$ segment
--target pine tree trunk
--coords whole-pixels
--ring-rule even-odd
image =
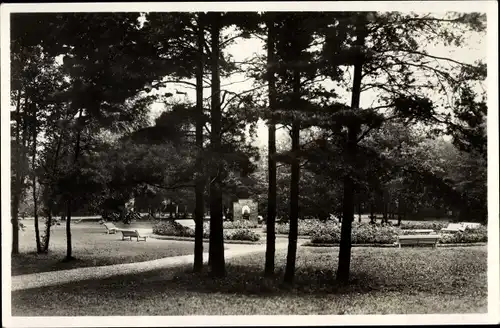
[[[292,164],[291,171],[290,201],[290,211],[289,230],[288,247],[286,267],[284,278],[285,283],[292,283],[294,278],[296,262],[297,243],[298,235],[298,212],[300,168],[298,160],[294,160]],[[298,124],[294,123],[292,129],[292,152],[296,152],[298,150],[299,142],[299,131]]]
[[[36,183],[36,157],[37,149],[36,151],[37,143],[37,117],[36,119],[37,112],[35,106],[33,105],[32,127],[33,131],[32,130],[33,135],[32,136],[33,140],[32,157],[32,190],[34,209],[34,222],[36,245],[37,253],[41,253],[42,251],[40,236],[39,224],[38,211],[38,201]]]
[[[293,161],[291,166],[290,199],[290,215],[287,259],[284,277],[285,283],[293,283],[295,271],[297,246],[298,232],[299,199],[300,166],[298,155],[300,148],[300,124],[298,120],[293,120],[291,132]],[[299,103],[300,97],[300,73],[296,70],[294,74],[293,95],[297,102],[295,103]]]
[[[74,259],[72,255],[72,245],[71,224],[71,201],[69,200],[67,201],[66,222],[66,231],[67,249],[66,256],[64,260],[65,261],[70,261]]]
[[[55,199],[56,195],[54,191],[55,189],[55,177],[57,176],[58,166],[60,151],[62,144],[63,134],[62,131],[58,138],[56,150],[54,157],[53,165],[52,170],[52,178],[50,184],[51,192],[52,196],[48,201],[47,209],[48,207],[46,230],[44,239],[43,253],[47,253],[49,249],[51,228],[52,220],[52,216],[54,205],[53,199]]]
[[[375,214],[375,208],[374,199],[372,199],[370,203],[370,223],[374,224],[376,223]]]
[[[337,280],[346,283],[349,281],[352,242],[351,241],[352,223],[354,215],[354,183],[353,179],[349,174],[344,179],[343,212],[343,219],[341,227],[341,238],[339,248],[339,257],[337,275]],[[361,91],[362,69],[364,59],[361,52],[364,45],[365,34],[364,30],[363,21],[361,21],[357,35],[356,45],[359,51],[356,62],[354,66],[353,91],[352,90],[351,110],[356,110],[359,108]],[[350,165],[354,165],[354,160],[357,150],[357,140],[360,126],[354,124],[348,127],[348,139],[345,151],[346,161]]]
[[[382,195],[383,205],[383,218],[382,222],[385,223],[389,222],[388,221],[388,203],[387,198],[384,193],[383,197]]]
[[[34,214],[34,225],[35,231],[36,245],[37,253],[41,253],[42,251],[41,243],[39,226],[38,209],[38,202],[36,192],[37,194],[36,181],[36,177],[34,173],[33,176],[33,187],[32,185],[33,190],[33,194]]]
[[[203,161],[202,157],[203,151],[203,129],[204,125],[203,110],[203,71],[204,53],[203,49],[204,43],[204,31],[200,13],[198,17],[198,37],[197,41],[198,45],[198,65],[196,75],[196,101],[197,111],[196,134],[196,143],[198,150],[198,155],[196,165],[197,178],[195,188],[195,235],[194,258],[193,272],[201,272],[203,268],[203,231],[204,209],[204,182]]]
[[[266,225],[266,247],[265,276],[273,276],[275,267],[275,246],[276,234],[275,230],[276,214],[276,196],[277,192],[276,185],[276,162],[274,157],[276,153],[276,126],[272,118],[268,125],[268,203]],[[275,60],[275,51],[274,46],[275,40],[275,34],[274,19],[269,19],[267,23],[268,28],[267,51],[268,60],[267,72],[269,95],[269,110],[274,111],[276,100],[276,91],[274,70]]]
[[[339,251],[339,260],[337,274],[337,280],[345,282],[349,280],[350,263],[351,255],[351,243],[352,221],[354,214],[353,189],[353,181],[351,177],[347,176],[344,179],[343,202],[343,219],[341,225],[341,237]]]
[[[20,138],[20,133],[21,119],[20,115],[21,101],[21,92],[19,91],[17,96],[16,113],[16,130],[15,134],[16,138],[16,147],[14,150],[14,167],[13,169],[15,173],[13,179],[13,185],[14,187],[11,206],[12,216],[11,222],[13,231],[12,240],[12,255],[19,254],[19,207],[22,190],[22,181],[24,174],[21,170],[25,167],[21,163],[25,149],[21,149],[22,145]]]
[[[361,223],[362,219],[362,203],[360,202],[358,202],[358,222]]]
[[[72,255],[72,243],[71,224],[72,204],[70,196],[68,192],[67,198],[68,197],[66,204],[67,207],[66,212],[66,229],[67,249],[65,261],[71,261],[75,259]],[[77,163],[79,156],[80,152],[81,130],[79,126],[76,138],[74,151],[73,166],[75,170],[77,167]],[[81,118],[83,113],[82,109],[80,109],[79,114],[79,118]]]
[[[17,192],[15,192],[13,196],[12,207],[12,227],[13,231],[12,250],[12,254],[15,255],[15,254],[19,254],[19,208],[20,198]],[[17,180],[19,179],[15,178],[16,179],[15,183],[18,184]]]
[[[45,233],[43,239],[42,253],[48,253],[50,239],[50,235],[52,222],[52,210],[50,207],[47,213],[47,220],[45,226]]]
[[[399,226],[401,225],[402,217],[402,209],[403,205],[402,202],[402,198],[398,199],[397,214],[397,226]]]
[[[220,163],[221,141],[221,117],[219,61],[220,57],[220,13],[212,12],[211,29],[211,42],[212,48],[211,65],[212,73],[211,122],[211,139],[212,155],[215,160],[215,171],[210,183],[210,234],[211,272],[214,277],[225,277],[225,271],[224,249],[223,230],[222,205],[221,172],[222,168]]]

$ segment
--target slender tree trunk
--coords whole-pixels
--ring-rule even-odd
[[[217,277],[225,277],[225,271],[224,248],[223,231],[221,173],[222,168],[220,163],[221,141],[221,116],[219,63],[220,55],[220,13],[213,12],[209,14],[212,16],[211,25],[211,43],[212,47],[211,66],[212,73],[211,122],[211,137],[212,155],[215,160],[215,164],[216,170],[211,180],[210,189],[210,241],[211,263],[211,273]]]
[[[22,191],[22,181],[24,174],[24,166],[21,162],[24,155],[24,149],[21,149],[22,146],[20,133],[21,119],[20,115],[21,101],[21,92],[18,90],[16,108],[16,123],[15,138],[16,146],[13,157],[14,161],[13,170],[15,173],[13,177],[13,184],[14,188],[13,193],[11,206],[12,206],[12,234],[12,255],[19,254],[19,207]]]
[[[37,253],[41,253],[42,251],[41,243],[39,226],[38,209],[37,189],[36,186],[36,176],[34,172],[33,174],[33,178],[32,189],[33,193],[34,217],[34,223],[35,233],[36,243]]]
[[[47,219],[45,227],[45,233],[43,237],[42,253],[48,253],[50,239],[50,235],[52,222],[52,213],[50,208],[47,212]]]
[[[349,282],[351,254],[351,242],[352,222],[354,215],[354,182],[351,176],[347,175],[344,179],[343,212],[343,219],[341,227],[341,237],[339,251],[339,258],[337,274],[337,280],[345,283]],[[361,20],[357,36],[356,44],[359,49],[358,57],[354,66],[354,70],[353,87],[351,103],[351,110],[358,110],[360,101],[361,88],[363,57],[361,52],[364,45],[365,33],[363,23]],[[346,161],[350,165],[354,165],[354,160],[357,150],[357,139],[360,127],[357,125],[352,125],[348,127],[348,139],[345,151]]]
[[[64,260],[66,261],[70,261],[74,259],[72,255],[72,246],[71,225],[71,201],[69,200],[67,201],[66,216],[66,229],[67,249],[66,256]]]
[[[394,220],[395,218],[395,204],[391,202],[390,204],[389,213],[389,218],[390,220]]]
[[[402,217],[402,206],[403,208],[402,199],[400,198],[398,199],[397,214],[397,226],[399,226],[401,225]]]
[[[193,272],[201,272],[203,268],[203,231],[204,209],[204,191],[205,187],[203,167],[203,160],[202,156],[203,152],[203,129],[204,125],[203,110],[203,77],[204,55],[203,47],[204,45],[204,30],[202,22],[201,12],[198,17],[198,37],[197,41],[198,45],[198,65],[196,75],[196,101],[197,111],[196,134],[196,143],[198,150],[196,166],[197,178],[195,188],[195,235],[194,258]]]
[[[70,261],[76,259],[72,255],[72,243],[71,224],[72,204],[71,197],[68,193],[67,197],[66,210],[66,228],[67,250],[66,254],[65,261]],[[77,163],[80,151],[81,133],[81,129],[82,128],[78,127],[75,144],[74,153],[73,163],[74,169],[77,167]],[[80,108],[79,114],[79,118],[81,118],[83,112]]]
[[[19,210],[20,196],[16,193],[15,192],[13,196],[12,207],[12,227],[13,231],[12,250],[12,255],[19,254]],[[15,180],[16,185],[18,183],[17,179],[19,178],[15,177],[16,181]]]
[[[51,193],[52,197],[48,201],[48,205],[47,207],[48,211],[47,216],[46,229],[44,238],[43,253],[47,253],[49,249],[51,228],[52,222],[52,215],[54,207],[54,198],[56,197],[55,188],[55,180],[57,175],[59,158],[62,141],[63,134],[62,131],[58,138],[52,169],[52,177],[50,183]]]
[[[273,276],[275,268],[275,246],[276,234],[275,230],[276,214],[276,162],[274,157],[276,153],[276,126],[272,118],[268,125],[268,203],[266,225],[266,249],[265,276]],[[269,19],[267,23],[268,28],[267,51],[268,60],[267,72],[269,95],[269,109],[273,112],[276,102],[276,91],[274,70],[275,60],[275,51],[274,47],[275,39],[275,34],[274,19]]]
[[[292,153],[294,157],[291,166],[290,199],[290,215],[287,259],[284,277],[285,283],[293,283],[295,271],[296,261],[298,230],[299,202],[300,163],[298,156],[300,148],[300,124],[297,118],[292,123],[291,135],[292,145]],[[296,100],[296,104],[300,103],[300,72],[295,70],[294,75],[293,92],[293,96]]]
[[[383,218],[382,222],[385,223],[389,222],[388,221],[388,201],[386,196],[385,193],[382,195],[383,205]]]
[[[375,208],[374,201],[373,199],[370,203],[370,223],[376,223],[375,214]]]
[[[36,157],[37,149],[36,151],[37,143],[37,116],[36,118],[37,113],[36,108],[34,104],[32,104],[33,111],[32,118],[32,130],[33,128],[32,135],[33,140],[32,157],[32,190],[34,210],[34,220],[35,234],[37,254],[42,252],[39,226],[38,209],[38,202],[36,182],[37,181],[36,176]]]
[[[361,223],[362,219],[362,204],[359,200],[358,205],[358,222]]]

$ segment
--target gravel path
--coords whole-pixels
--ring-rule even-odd
[[[12,291],[29,289],[33,288],[58,285],[74,281],[97,279],[102,279],[114,276],[128,274],[132,274],[166,268],[175,268],[184,265],[193,263],[193,255],[186,255],[182,256],[170,257],[150,261],[94,267],[88,267],[48,272],[29,274],[12,277],[11,289]],[[225,257],[227,259],[238,256],[261,252],[265,251],[266,245],[250,245],[226,244]],[[287,248],[287,239],[276,239],[276,250]],[[208,258],[208,253],[204,253],[204,261],[207,262]]]

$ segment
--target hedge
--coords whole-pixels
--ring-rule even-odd
[[[331,221],[322,222],[318,220],[310,219],[304,220],[299,220],[298,225],[298,235],[305,236],[310,236],[315,233],[326,227],[333,227],[338,225],[338,223]],[[289,234],[289,223],[281,223],[275,225],[275,230],[277,234]],[[266,227],[264,227],[263,231],[266,232]]]
[[[190,237],[195,237],[195,230],[189,227],[182,226],[182,225],[174,221],[164,221],[156,223],[153,227],[153,233],[159,235],[167,236]],[[254,232],[248,229],[233,229],[224,231],[224,239],[230,240],[260,241],[260,236]],[[203,238],[209,238],[209,224],[204,222],[203,228]]]
[[[251,230],[247,229],[234,229],[230,230],[224,231],[224,239],[229,240],[238,240],[253,241],[255,242],[260,240],[260,236],[258,234]]]
[[[463,232],[449,233],[441,234],[441,237],[439,243],[444,244],[472,243],[487,242],[488,238],[487,231],[486,227],[483,226],[477,229],[467,229]]]
[[[223,228],[226,229],[251,229],[260,227],[261,226],[257,222],[245,220],[239,220],[235,221],[227,221],[223,222]]]
[[[385,226],[365,224],[353,224],[352,233],[352,244],[391,244],[396,242],[399,230],[396,228],[389,226]],[[322,228],[311,235],[311,243],[328,244],[336,244],[340,243],[340,238],[341,234],[340,229],[340,225],[333,225]]]
[[[403,230],[396,227],[371,225],[367,224],[355,225],[353,223],[352,236],[352,244],[391,244],[397,241],[397,236],[403,234]],[[487,228],[484,226],[478,229],[467,229],[463,232],[449,233],[441,234],[441,237],[439,241],[440,244],[453,244],[474,243],[487,242]],[[311,243],[316,244],[336,244],[340,243],[340,226],[334,227],[325,227],[315,233],[311,236]]]
[[[431,229],[436,231],[445,228],[448,224],[449,223],[441,222],[430,221],[428,222],[402,222],[400,226],[398,227],[401,229],[411,230],[420,229]]]
[[[188,237],[194,237],[195,233],[194,229],[189,228],[182,225],[174,221],[164,221],[156,223],[153,227],[153,233],[159,235],[173,236]],[[203,238],[208,238],[208,229],[204,228]]]

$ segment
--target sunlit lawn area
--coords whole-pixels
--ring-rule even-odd
[[[12,258],[12,275],[16,275],[84,267],[138,262],[174,256],[193,254],[193,242],[187,242],[159,240],[148,238],[146,242],[142,241],[138,242],[134,239],[122,241],[121,233],[107,235],[105,227],[95,222],[91,223],[83,222],[72,226],[73,255],[78,260],[65,263],[61,262],[66,253],[66,239],[64,222],[59,226],[53,226],[50,244],[50,250],[48,254],[36,255],[36,250],[33,224],[28,220],[24,220],[27,227],[25,231],[20,231],[20,254]],[[142,222],[126,226],[129,228],[151,230],[151,224]]]
[[[12,307],[14,316],[50,315],[55,316],[114,315],[229,315],[331,314],[482,313],[487,312],[487,246],[461,248],[354,248],[352,256],[352,283],[348,286],[339,286],[333,278],[337,263],[338,248],[315,248],[299,247],[295,286],[288,287],[281,284],[286,255],[285,251],[276,252],[278,273],[275,279],[266,279],[262,277],[264,254],[228,259],[227,269],[228,277],[223,280],[213,280],[207,273],[194,274],[186,267],[175,270],[164,270],[100,280],[77,282],[69,284],[12,292]]]

